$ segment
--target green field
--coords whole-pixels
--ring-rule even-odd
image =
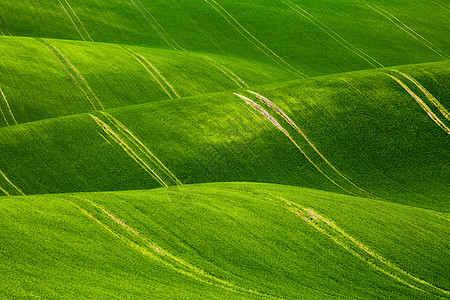
[[[450,3],[446,0],[163,0],[4,0],[0,2],[0,257],[0,299],[435,299],[449,299],[450,125]]]

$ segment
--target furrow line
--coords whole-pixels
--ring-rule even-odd
[[[91,41],[94,42],[94,41],[91,37],[87,30],[86,29],[84,25],[68,1],[69,0],[65,0],[65,1],[72,12],[83,28],[85,32]]]
[[[231,80],[240,88],[249,87],[242,79],[229,69],[222,65],[216,61],[204,55],[202,57],[211,65],[217,69],[221,72]]]
[[[164,80],[165,79],[161,79],[161,76],[155,75],[147,66],[147,65],[151,68],[154,70],[151,65],[144,57],[140,55],[136,52],[125,46],[118,46],[123,49],[127,50],[128,53],[144,67],[144,68],[152,77],[158,84],[164,92],[168,95],[170,99],[171,99],[175,98],[173,96],[160,80]],[[177,96],[176,97],[180,98],[178,94],[172,89],[173,93]],[[168,87],[171,88],[171,86],[166,82]],[[144,61],[143,63],[139,58],[143,59]],[[146,65],[144,62],[148,64]],[[159,77],[160,79],[157,78]]]
[[[10,114],[17,126],[18,123],[12,111],[10,106],[4,93],[2,89],[0,87],[0,92],[2,96]],[[3,115],[3,112],[2,113]],[[5,120],[6,122],[6,119]]]
[[[58,62],[64,69],[66,72],[71,78],[74,83],[78,88],[80,90],[84,97],[89,103],[93,110],[97,110],[96,109],[91,100],[87,95],[80,85],[78,83],[76,79],[70,72],[68,69],[53,51],[43,42],[39,40],[36,40],[40,43],[53,55]]]
[[[450,12],[450,9],[444,5],[444,4],[434,0],[430,0],[431,2],[442,8],[448,12],[449,10]]]
[[[331,178],[323,171],[313,161],[297,143],[283,126],[272,116],[262,107],[252,100],[246,97],[236,93],[233,94],[242,99],[246,103],[257,111],[267,119],[274,125],[286,136],[314,167],[325,177],[332,183],[344,191],[352,195],[356,196],[357,195],[343,187]]]
[[[160,176],[131,148],[126,142],[121,139],[117,133],[112,130],[110,126],[109,126],[99,118],[95,116],[90,114],[90,115],[94,120],[102,129],[106,133],[126,152],[128,156],[134,160],[139,165],[150,175],[163,186],[167,187],[168,186]]]
[[[302,72],[298,70],[294,67],[288,63],[260,41],[244,27],[226,10],[214,0],[205,0],[206,4],[207,3],[221,15],[235,30],[264,54],[273,61],[282,67],[297,75],[302,78],[309,77],[309,76]],[[212,5],[213,2],[216,6]]]
[[[25,196],[25,195],[22,191],[22,190],[18,188],[15,184],[13,184],[9,178],[0,170],[0,175],[6,180],[8,184],[14,188],[16,192],[18,192],[20,195]]]
[[[157,20],[153,15],[147,8],[140,0],[137,0],[139,3],[146,11],[159,27],[164,33],[175,45],[177,49],[173,49],[175,50],[179,50],[187,52],[187,50],[180,46],[169,34],[164,28]]]
[[[83,36],[75,23],[69,13],[66,9],[63,4],[60,0],[58,0],[58,1],[68,17],[82,39],[84,41],[86,41],[84,37]]]
[[[0,19],[2,22],[4,26],[7,33],[11,36],[12,36],[12,35],[8,29],[6,24],[4,20],[0,14]]]
[[[104,108],[100,101],[99,100],[91,89],[86,81],[77,70],[70,62],[61,52],[61,51],[47,41],[44,41],[49,45],[63,58],[77,76],[81,81],[100,107],[103,111]]]
[[[430,92],[425,88],[416,80],[412,77],[404,73],[394,69],[390,69],[393,71],[398,73],[402,75],[409,80],[421,90],[429,100],[431,102],[432,102],[435,107],[438,108],[442,115],[448,120],[450,120],[450,114],[444,106],[435,98],[431,92]]]
[[[391,78],[396,82],[406,91],[412,96],[421,107],[436,124],[444,130],[448,134],[450,134],[450,128],[445,125],[434,113],[419,96],[418,96],[405,84],[399,79],[398,78],[387,73],[383,73],[385,74]]]
[[[359,190],[368,194],[372,194],[371,193],[357,185],[344,175],[333,166],[328,160],[316,147],[309,139],[306,135],[288,115],[280,108],[274,103],[265,97],[257,93],[252,91],[247,91],[256,96],[260,100],[275,111],[278,114],[300,134],[320,157],[321,157],[326,164],[342,178],[351,185]]]
[[[363,51],[353,45],[333,30],[307,11],[298,5],[293,3],[289,0],[279,0],[288,6],[293,10],[305,18],[314,25],[334,40],[346,49],[350,51],[364,60],[371,65],[376,68],[385,67],[375,59]]]
[[[180,50],[175,47],[175,46],[168,42],[168,41],[161,33],[153,24],[138,5],[132,0],[130,0],[133,4],[139,11],[146,20],[154,30],[166,44],[174,50]]]
[[[422,44],[439,56],[444,59],[448,61],[448,55],[439,48],[402,22],[397,18],[393,15],[372,3],[366,3],[366,5],[385,18],[402,30]]]
[[[312,209],[304,207],[298,204],[289,201],[281,197],[270,195],[281,201],[283,206],[288,210],[298,216],[334,242],[362,261],[368,264],[375,269],[411,288],[426,293],[431,293],[438,296],[449,295],[449,291],[436,286],[407,272],[395,264],[389,261],[378,254],[339,227],[332,221],[326,218]]]
[[[175,184],[182,185],[181,181],[155,156],[135,135],[118,120],[109,114],[105,112],[101,112],[104,116],[118,128],[123,134],[128,136],[129,138],[138,148],[145,156],[151,160],[155,160],[159,165],[162,170]]]
[[[278,298],[273,296],[261,293],[257,291],[242,287],[231,282],[224,280],[212,275],[179,257],[173,255],[159,246],[152,242],[143,235],[116,216],[108,211],[104,208],[91,200],[81,197],[73,196],[72,197],[86,202],[100,211],[125,230],[125,231],[138,238],[143,242],[143,246],[135,242],[115,231],[95,217],[91,213],[72,202],[73,201],[66,200],[81,211],[85,215],[97,222],[116,237],[128,244],[133,249],[140,252],[141,254],[154,260],[183,275],[194,279],[200,282],[215,286],[235,292],[268,297],[273,298]]]

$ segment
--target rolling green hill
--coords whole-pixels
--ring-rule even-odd
[[[86,112],[161,100],[182,98],[189,96],[218,92],[251,85],[258,85],[287,80],[294,78],[284,70],[265,65],[258,62],[246,61],[232,58],[149,48],[97,43],[93,44],[69,41],[7,37],[1,37],[0,48],[2,55],[0,86],[16,119],[0,119],[0,126]],[[3,102],[2,110],[8,110]]]
[[[441,86],[438,79],[448,77],[448,62],[387,70],[351,73],[298,81],[179,100],[158,102],[13,126],[0,129],[1,164],[4,174],[26,194],[142,189],[186,183],[237,181],[271,182],[308,187],[373,198],[381,198],[407,204],[448,211],[449,188],[447,184],[449,154],[448,121],[439,108],[448,105],[448,86]],[[277,106],[272,107],[257,97],[265,96]],[[3,179],[4,188],[9,185],[11,195],[18,192]],[[429,115],[423,105],[434,115]]]
[[[414,0],[388,1],[343,0],[339,1],[257,0],[200,0],[192,1],[164,0],[151,1],[145,0],[101,0],[87,3],[81,0],[44,0],[26,0],[22,1],[1,1],[0,13],[4,22],[2,32],[6,35],[41,37],[127,44],[230,55],[277,64],[301,76],[311,76],[378,67],[434,61],[448,58],[449,42],[447,37],[449,12],[441,0],[433,1]]]
[[[0,299],[450,299],[449,263],[450,159],[450,38],[450,4],[445,0],[20,0],[1,0],[0,13]]]
[[[12,197],[0,203],[1,237],[0,295],[4,298],[121,298],[282,299],[331,299],[340,298],[363,299],[448,299],[449,282],[445,275],[449,256],[448,233],[448,216],[430,211],[386,202],[279,185],[235,183],[182,186],[143,191]]]

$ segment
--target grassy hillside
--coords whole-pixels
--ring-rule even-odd
[[[450,4],[442,0],[0,0],[0,299],[450,299],[449,263],[450,162]]]
[[[438,79],[448,77],[448,62],[385,70],[360,72],[299,81],[180,100],[159,102],[37,122],[0,129],[1,166],[5,175],[26,194],[141,189],[188,183],[224,181],[249,181],[278,183],[308,187],[373,198],[381,198],[413,205],[448,211],[448,171],[449,122],[442,107],[448,106],[448,86],[442,85]],[[16,190],[4,180],[2,186],[17,194]]]
[[[42,119],[161,100],[173,99],[228,90],[251,85],[259,85],[296,78],[283,69],[269,66],[256,62],[204,54],[97,43],[93,44],[69,41],[7,37],[0,37],[0,49],[2,56],[0,86],[8,102],[15,119],[8,115],[6,119],[0,117],[0,126],[11,124],[28,122]],[[1,109],[9,111],[4,103]]]
[[[81,0],[26,0],[18,2],[7,0],[0,3],[0,14],[3,20],[1,30],[4,35],[26,36],[128,44],[186,51],[213,53],[261,61],[281,66],[299,76],[312,76],[378,67],[425,62],[448,59],[449,41],[447,33],[449,10],[442,7],[441,1],[403,0],[394,2],[378,0],[313,1],[283,0],[272,1],[264,0],[206,0],[187,1],[169,0],[150,1],[146,0],[112,1],[103,0],[87,3]]]
[[[4,298],[34,297],[67,299],[74,298],[170,298],[213,299],[222,298],[245,299],[329,299],[334,298],[369,299],[447,299],[450,283],[445,275],[448,262],[448,217],[431,211],[378,201],[286,186],[260,184],[234,183],[184,186],[145,191],[16,197],[7,198],[0,203],[1,252],[0,295]]]

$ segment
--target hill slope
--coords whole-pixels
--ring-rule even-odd
[[[449,43],[448,34],[449,9],[443,9],[437,1],[416,1],[349,0],[341,1],[255,0],[198,0],[194,1],[160,0],[153,1],[145,0],[114,1],[102,0],[87,3],[81,0],[25,0],[20,2],[8,0],[0,2],[0,14],[2,18],[1,34],[12,35],[129,44],[187,51],[219,54],[261,61],[281,66],[299,76],[313,76],[378,67],[426,62],[448,59]]]
[[[0,126],[86,112],[168,99],[176,99],[184,97],[228,90],[246,86],[266,84],[295,78],[283,69],[251,61],[246,61],[233,58],[150,48],[135,47],[122,45],[39,39],[8,37],[0,37],[0,50],[2,54],[0,68],[0,87],[15,118],[0,118]],[[7,108],[4,102],[0,107],[7,112]]]
[[[0,287],[2,297],[35,297],[67,299],[74,297],[167,298],[215,299],[220,298],[247,299],[301,298],[316,299],[346,298],[357,299],[439,299],[447,297],[450,284],[445,274],[448,263],[448,215],[440,215],[431,211],[378,201],[346,196],[294,187],[260,184],[235,183],[183,186],[146,191],[17,197],[8,198],[0,203],[2,259]]]
[[[448,62],[425,65],[404,67],[393,70],[359,72],[298,81],[251,89],[186,99],[174,102],[167,101],[43,121],[0,129],[1,166],[4,174],[26,194],[113,190],[143,189],[176,184],[221,181],[251,181],[281,183],[369,197],[375,197],[448,211],[448,167],[449,125],[444,106],[448,107],[449,91],[440,79],[448,77]],[[2,187],[8,187],[11,194],[18,193],[4,178]]]

